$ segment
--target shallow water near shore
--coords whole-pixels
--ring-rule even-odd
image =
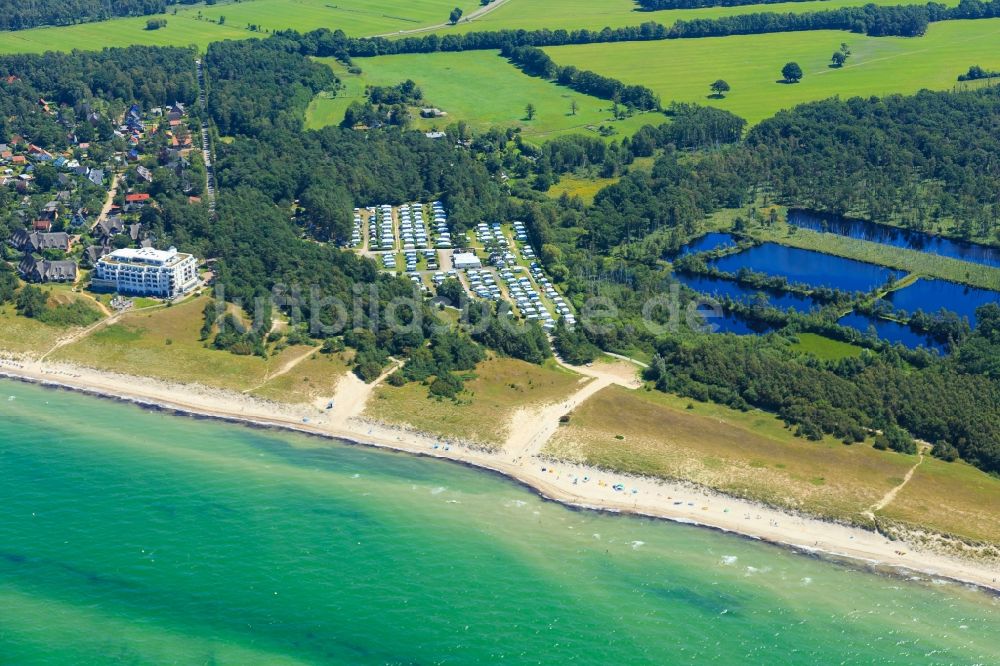
[[[996,663],[1000,657],[1000,599],[957,584],[878,575],[718,532],[658,521],[573,510],[545,500],[502,478],[454,464],[295,435],[141,410],[130,405],[8,381],[0,385],[0,664],[141,663],[221,664],[340,663],[690,663]]]

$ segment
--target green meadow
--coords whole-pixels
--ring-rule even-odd
[[[178,6],[157,17],[168,20],[165,29],[145,30],[147,20],[155,17],[132,17],[70,26],[48,27],[19,31],[0,31],[0,53],[88,50],[131,45],[176,46],[194,45],[203,50],[210,42],[228,39],[242,39],[283,29],[306,31],[324,27],[332,30],[341,29],[352,35],[367,36],[436,25],[447,21],[448,13],[457,5],[469,13],[479,4],[472,0],[414,0],[404,3],[393,0],[339,0],[335,3],[328,0],[246,0],[242,2],[220,2],[212,6],[198,5]],[[257,27],[258,32],[247,29],[251,24]]]
[[[397,0],[250,0],[237,3],[228,2],[179,10],[179,14],[201,15],[214,21],[224,15],[227,25],[244,26],[254,24],[267,31],[292,29],[304,32],[319,28],[340,29],[349,35],[368,36],[422,28],[447,22],[450,11],[459,6],[467,15],[479,6],[478,0],[408,0],[404,3]]]
[[[435,119],[415,118],[415,127],[431,130],[464,119],[474,131],[483,131],[495,126],[518,126],[525,135],[542,138],[572,131],[592,131],[602,125],[613,125],[621,136],[631,134],[644,124],[664,122],[660,114],[642,114],[620,121],[611,120],[610,102],[581,94],[541,79],[525,75],[493,51],[470,51],[461,53],[414,54],[355,59],[355,64],[362,69],[362,75],[352,75],[332,59],[319,59],[332,66],[345,83],[345,90],[338,97],[318,96],[307,111],[307,125],[313,128],[340,122],[348,105],[356,99],[363,99],[365,85],[393,85],[408,79],[414,80],[422,90],[427,105],[437,107],[448,113],[448,117]],[[526,118],[526,105],[535,105],[536,113],[532,121]],[[570,113],[573,99],[578,103],[576,115]]]
[[[254,36],[252,32],[234,25],[220,25],[207,21],[201,21],[189,16],[160,15],[167,20],[167,26],[158,30],[145,30],[146,22],[150,17],[136,17],[67,26],[38,28],[13,32],[5,31],[0,32],[0,53],[6,53],[83,50],[96,50],[107,47],[122,47],[134,45],[167,46],[181,46],[194,45],[203,50],[210,42],[228,39],[244,39]]]
[[[403,3],[398,0],[341,0],[335,3],[328,0],[228,0],[210,6],[202,4],[176,6],[158,17],[167,19],[167,27],[153,31],[144,30],[148,17],[124,18],[92,23],[0,33],[0,53],[83,50],[132,45],[194,45],[202,49],[214,41],[245,38],[284,29],[307,31],[319,28],[340,29],[354,36],[391,35],[409,31],[433,30],[441,33],[507,29],[578,28],[596,29],[634,25],[650,20],[670,25],[676,21],[760,12],[802,12],[868,4],[865,0],[832,0],[647,12],[637,11],[633,0],[603,0],[599,2],[580,2],[576,0],[494,0],[500,4],[480,18],[453,26],[443,26],[451,9],[458,6],[468,15],[480,6],[476,0],[413,0]],[[874,0],[875,4],[906,4],[923,0]],[[945,0],[945,4],[955,4],[955,0]]]
[[[951,21],[932,24],[924,38],[871,37],[839,31],[814,31],[636,43],[600,44],[546,48],[547,53],[560,65],[573,65],[633,84],[644,84],[660,94],[665,104],[674,101],[708,104],[732,111],[754,123],[797,104],[838,95],[844,97],[912,93],[922,89],[951,89],[957,85],[956,77],[974,64],[993,69],[1000,68],[1000,20]],[[781,66],[790,61],[798,62],[805,74],[801,82],[794,84],[779,83]],[[844,41],[848,44],[853,54],[842,69],[829,68],[830,56]],[[733,87],[723,100],[709,98],[709,84],[721,77]]]
[[[765,5],[751,5],[656,11],[652,12],[640,11],[635,0],[506,0],[502,4],[482,17],[437,30],[443,34],[452,31],[464,32],[509,29],[588,29],[599,30],[605,27],[633,26],[650,21],[670,25],[679,20],[688,20],[767,12],[782,13],[803,13],[870,4],[885,5],[925,4],[926,0],[817,0],[805,2],[788,2]],[[956,5],[958,0],[943,0],[942,4]]]

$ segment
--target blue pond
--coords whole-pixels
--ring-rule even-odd
[[[802,312],[807,312],[816,304],[810,299],[799,295],[768,291],[761,292],[732,281],[704,276],[675,273],[673,277],[680,283],[711,298],[719,299],[726,297],[745,302],[750,302],[761,294],[767,297],[768,302],[773,306],[782,309],[791,309]],[[699,307],[698,311],[705,319],[704,324],[708,331],[731,333],[742,335],[763,333],[773,329],[770,325],[756,321],[749,321],[737,315],[714,310],[711,304],[707,303]]]
[[[1000,292],[969,287],[943,280],[921,279],[910,286],[890,293],[886,298],[894,307],[912,313],[919,309],[927,313],[935,313],[943,308],[968,318],[971,326],[976,326],[975,310],[980,306],[1000,300]]]
[[[745,302],[751,302],[760,294],[764,294],[771,305],[780,309],[792,309],[798,312],[809,312],[816,304],[812,299],[795,294],[771,291],[761,291],[745,286],[733,281],[706,276],[675,273],[673,277],[679,282],[695,291],[718,298],[726,297]]]
[[[772,326],[766,323],[748,320],[731,313],[715,313],[711,307],[699,307],[698,312],[705,319],[701,326],[703,332],[730,333],[741,335],[762,334],[772,330]]]
[[[725,247],[735,246],[736,242],[734,238],[731,234],[720,232],[710,232],[686,244],[676,253],[672,256],[677,257],[709,251]]]
[[[900,229],[882,224],[801,210],[790,210],[788,216],[788,222],[795,226],[868,241],[925,252],[990,266],[1000,267],[1000,249],[961,241],[957,241],[922,232]]]
[[[943,353],[947,352],[946,346],[929,337],[915,332],[908,327],[899,323],[878,318],[873,318],[853,312],[838,320],[839,325],[850,327],[867,334],[873,326],[878,337],[892,343],[900,343],[909,348],[916,348],[920,346],[930,349],[936,349]]]
[[[814,251],[787,247],[773,243],[765,243],[745,251],[716,260],[712,263],[722,271],[735,273],[744,268],[771,275],[783,276],[791,282],[803,283],[812,286],[834,288],[849,292],[859,291],[866,292],[884,283],[895,271],[872,264],[829,255]]]

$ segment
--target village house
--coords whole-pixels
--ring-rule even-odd
[[[18,250],[28,253],[36,253],[48,249],[52,249],[64,251],[69,251],[72,246],[72,237],[64,232],[41,233],[36,231],[30,233],[23,229],[17,229],[11,234],[10,243]]]
[[[96,226],[94,231],[98,237],[104,240],[109,240],[115,236],[124,232],[125,227],[122,219],[118,216],[109,216],[99,222]]]
[[[24,280],[37,283],[52,282],[71,283],[76,281],[78,273],[77,264],[73,261],[67,260],[53,261],[37,259],[28,254],[19,264],[18,270]]]

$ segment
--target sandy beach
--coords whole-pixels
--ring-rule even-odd
[[[803,552],[903,576],[937,577],[968,583],[1000,594],[1000,568],[927,551],[905,541],[891,541],[875,532],[793,514],[699,488],[691,484],[636,477],[543,459],[537,453],[558,425],[549,423],[565,405],[540,408],[536,416],[518,420],[510,441],[524,443],[520,451],[505,447],[496,451],[455,443],[361,419],[371,389],[349,374],[340,382],[331,410],[325,405],[288,405],[260,400],[243,394],[140,377],[130,377],[71,365],[0,357],[0,376],[70,389],[162,409],[266,427],[274,427],[361,444],[456,461],[502,474],[523,484],[548,499],[576,507],[646,516],[708,527],[792,548]],[[609,379],[596,376],[571,398],[585,399]]]

